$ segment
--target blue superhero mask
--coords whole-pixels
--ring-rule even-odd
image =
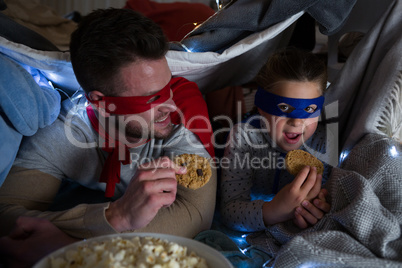
[[[262,110],[267,113],[272,115],[285,117],[292,118],[302,118],[300,119],[317,117],[320,115],[321,111],[324,101],[324,95],[317,98],[309,99],[304,99],[290,98],[284,97],[268,92],[260,87],[259,86],[255,96],[255,105]],[[278,104],[287,104],[287,109],[288,110],[284,111],[279,108]],[[308,107],[314,104],[318,107],[312,112],[308,112]]]

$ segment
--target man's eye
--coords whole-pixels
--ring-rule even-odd
[[[295,108],[290,105],[283,103],[281,103],[276,106],[283,112],[286,113],[291,113],[294,109]]]
[[[147,101],[147,104],[149,104],[155,101],[161,97],[158,95],[153,97]]]
[[[307,113],[314,113],[316,111],[317,107],[316,105],[312,105],[307,107],[304,109]]]

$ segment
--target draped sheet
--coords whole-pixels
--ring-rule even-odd
[[[198,84],[201,92],[205,93],[223,88],[227,86],[237,86],[248,82],[254,77],[269,55],[279,48],[286,46],[293,30],[293,24],[303,13],[308,12],[319,23],[322,32],[329,34],[341,27],[351,10],[356,0],[340,0],[335,2],[324,0],[311,0],[305,1],[289,0],[285,1],[279,0],[266,1],[252,0],[237,0],[212,16],[184,38],[181,42],[172,42],[166,58],[174,76],[181,76]],[[0,52],[10,56],[17,60],[42,70],[44,75],[57,86],[70,93],[80,88],[71,69],[68,51],[50,51],[36,50],[29,46],[29,41],[15,43],[9,38],[0,39]],[[3,24],[5,29],[7,25]]]

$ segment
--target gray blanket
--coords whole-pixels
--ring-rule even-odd
[[[226,7],[218,12],[189,34],[182,42],[170,45],[172,50],[184,50],[185,47],[192,51],[199,52],[211,51],[220,52],[231,46],[242,39],[253,33],[261,31],[296,14],[301,11],[306,11],[319,23],[321,32],[328,35],[334,32],[341,27],[348,16],[356,1],[357,0],[339,0],[335,1],[321,0],[289,0],[285,1],[281,0],[233,0]]]
[[[339,114],[339,127],[340,131],[339,144],[342,150],[349,150],[366,133],[385,133],[389,136],[402,141],[402,37],[402,1],[394,0],[381,18],[357,45],[347,60],[340,73],[327,92],[325,106],[333,103],[337,103]]]
[[[277,267],[297,267],[301,264],[311,264],[315,267],[326,266],[359,267],[402,267],[402,239],[401,235],[402,217],[402,145],[398,142],[383,135],[373,134],[368,134],[354,147],[339,168],[334,168],[330,178],[325,187],[330,194],[331,211],[314,226],[302,231],[289,222],[272,226],[263,233],[252,234],[246,238],[249,243],[269,253],[273,257],[270,265]]]

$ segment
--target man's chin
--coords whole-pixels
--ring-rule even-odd
[[[156,131],[152,134],[154,134],[152,138],[159,139],[164,139],[168,137],[171,133],[173,129],[173,125],[169,124],[171,125],[168,125],[168,126],[161,130],[154,130]]]
[[[162,129],[154,129],[154,131],[152,132],[144,133],[140,133],[137,131],[127,131],[126,133],[126,137],[129,138],[138,140],[142,140],[147,139],[145,140],[152,139],[164,139],[168,137],[171,133],[173,129],[173,125],[169,124],[171,125],[169,125]]]

